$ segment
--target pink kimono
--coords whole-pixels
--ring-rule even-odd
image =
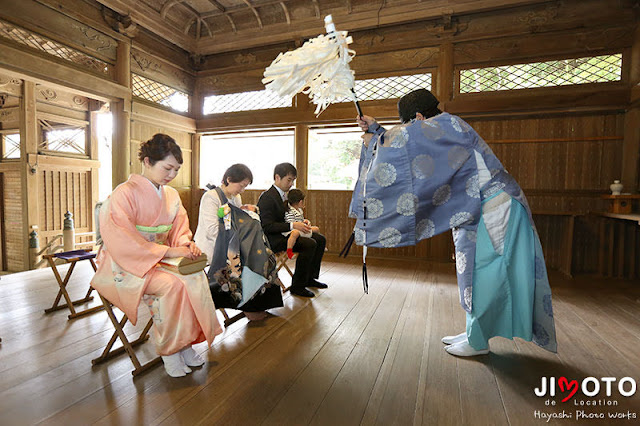
[[[152,335],[158,355],[170,355],[192,344],[206,341],[211,345],[215,336],[223,332],[217,318],[206,275],[202,272],[186,275],[174,273],[157,265],[169,248],[187,245],[192,236],[187,215],[176,190],[168,186],[162,186],[159,192],[147,178],[135,174],[130,176],[128,181],[118,186],[100,209],[99,227],[103,245],[97,257],[98,269],[91,284],[102,295],[125,313],[134,325],[137,321],[137,310],[142,298],[147,304],[153,317]]]

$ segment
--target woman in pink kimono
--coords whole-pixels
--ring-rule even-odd
[[[201,366],[206,361],[192,349],[192,345],[206,340],[210,346],[215,336],[222,332],[214,307],[205,272],[183,275],[162,268],[157,263],[164,258],[186,257],[195,258],[202,252],[191,239],[188,218],[177,191],[167,185],[177,174],[183,161],[180,148],[170,136],[157,134],[140,147],[139,158],[143,164],[143,175],[132,174],[127,181],[116,188],[100,209],[99,228],[103,243],[97,259],[99,266],[91,284],[102,295],[125,313],[134,325],[137,321],[137,309],[142,299],[148,306],[153,317],[152,337],[158,354],[162,357],[166,371],[171,377],[181,377],[192,371],[189,367]]]

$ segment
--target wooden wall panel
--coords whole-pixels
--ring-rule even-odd
[[[7,271],[19,271],[23,270],[23,243],[27,236],[23,235],[23,213],[22,202],[21,179],[19,170],[3,172],[4,217],[6,260]]]
[[[40,209],[39,216],[39,236],[48,240],[53,236],[62,233],[64,220],[64,214],[68,211],[72,213],[76,232],[91,232],[91,216],[93,212],[93,203],[91,199],[91,171],[86,169],[77,169],[43,168],[38,172],[41,185],[38,192]]]
[[[602,113],[549,115],[518,118],[499,117],[479,119],[469,118],[468,121],[488,143],[506,168],[515,178],[522,187],[534,213],[543,213],[534,217],[538,229],[548,265],[553,268],[559,268],[562,264],[565,247],[563,239],[567,235],[569,223],[566,214],[578,215],[574,231],[574,247],[573,270],[580,272],[594,272],[594,266],[597,262],[598,240],[590,226],[582,218],[590,212],[606,210],[606,204],[600,195],[607,192],[609,184],[618,177],[622,166],[622,146],[624,119],[623,112],[600,112]]]

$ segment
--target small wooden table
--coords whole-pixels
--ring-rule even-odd
[[[599,232],[600,249],[599,250],[599,271],[600,275],[609,277],[630,278],[638,278],[636,260],[638,253],[636,252],[638,231],[631,224],[625,225],[625,223],[631,222],[640,227],[640,214],[623,214],[596,212],[591,212],[595,215],[600,217]],[[629,263],[624,263],[626,259]]]
[[[630,194],[612,195],[608,194],[601,197],[607,200],[610,200],[609,213],[618,214],[630,214],[634,210],[632,204],[633,206],[634,201],[640,200],[640,194]]]
[[[44,255],[48,262],[59,286],[59,291],[52,306],[44,310],[45,313],[53,312],[61,309],[68,308],[71,313],[68,315],[68,319],[73,319],[105,309],[103,305],[93,307],[77,312],[73,305],[78,305],[93,300],[91,294],[94,289],[90,286],[84,298],[72,301],[67,291],[66,287],[73,272],[77,262],[84,260],[89,260],[94,270],[97,270],[94,260],[97,254],[87,250],[75,250],[71,251]],[[57,269],[55,259],[59,259],[71,264],[63,280]],[[63,296],[66,302],[65,304],[58,304]]]

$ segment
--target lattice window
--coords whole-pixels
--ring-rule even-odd
[[[84,53],[39,35],[13,25],[5,21],[0,20],[0,36],[54,56],[61,58],[100,73],[109,74],[110,66],[109,64]]]
[[[622,54],[617,54],[531,63],[460,70],[460,93],[465,93],[510,90],[605,82],[620,81],[622,69]]]
[[[39,145],[40,150],[49,151],[53,151],[76,154],[86,155],[86,129],[83,127],[79,127],[65,124],[53,123],[47,120],[38,119],[42,130],[43,140]]]
[[[360,101],[387,99],[397,99],[410,92],[422,88],[431,90],[432,78],[430,73],[420,74],[386,77],[372,79],[356,80],[355,85],[356,98]],[[350,101],[350,99],[346,99],[342,102]]]
[[[20,146],[20,133],[10,133],[0,135],[2,138],[2,151],[3,149],[2,158],[5,159],[16,159],[20,158],[21,153]]]
[[[187,112],[189,108],[189,96],[185,93],[163,84],[136,74],[132,72],[132,91],[133,95],[152,102],[160,104],[181,112]]]
[[[291,107],[292,105],[292,99],[282,98],[274,92],[267,90],[253,91],[221,95],[215,95],[209,96],[204,99],[203,114],[211,114],[231,112],[269,109]]]

